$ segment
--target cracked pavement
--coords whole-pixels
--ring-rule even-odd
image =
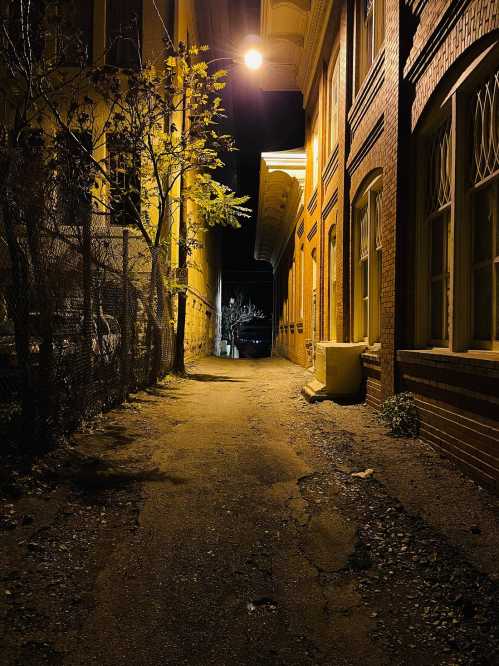
[[[105,462],[105,475],[97,465],[93,484],[100,487],[129,478],[142,494],[135,528],[114,532],[113,548],[99,567],[87,613],[78,630],[52,642],[60,664],[138,665],[321,664],[333,666],[364,664],[499,664],[499,618],[497,502],[419,442],[387,438],[366,406],[308,405],[298,393],[308,373],[282,359],[233,361],[211,358],[196,363],[187,379],[173,379],[132,398],[128,406],[105,415],[99,428],[76,438],[79,454]],[[375,477],[364,480],[350,475],[371,466]]]

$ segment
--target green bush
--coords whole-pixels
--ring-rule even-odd
[[[390,428],[390,433],[397,437],[416,437],[419,430],[419,419],[414,400],[414,395],[409,392],[404,392],[394,395],[385,400],[382,405],[379,417],[381,422]]]

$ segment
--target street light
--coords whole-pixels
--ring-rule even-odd
[[[263,56],[261,52],[254,48],[252,48],[245,53],[242,59],[231,57],[222,57],[211,60],[206,64],[210,65],[221,62],[226,62],[230,65],[243,65],[250,70],[255,71],[261,67],[263,63]]]
[[[262,66],[263,62],[263,57],[261,52],[254,48],[252,48],[245,53],[244,58],[244,62],[247,67],[252,70],[258,70]]]

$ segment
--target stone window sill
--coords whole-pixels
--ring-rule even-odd
[[[487,373],[496,374],[499,378],[499,353],[494,351],[476,350],[464,352],[452,352],[447,349],[434,348],[434,349],[399,350],[397,353],[397,360],[400,362],[420,363],[426,365],[433,365],[471,371],[483,371]]]

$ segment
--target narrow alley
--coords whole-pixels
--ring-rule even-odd
[[[0,0],[0,666],[499,666],[499,4],[493,0]]]
[[[94,429],[76,435],[78,454],[77,478],[66,472],[46,499],[31,499],[31,523],[9,532],[11,561],[2,561],[3,580],[10,590],[1,612],[7,621],[3,664],[191,665],[218,664],[492,664],[498,661],[498,532],[494,530],[499,503],[419,441],[386,437],[370,409],[362,405],[307,404],[299,393],[308,373],[282,358],[235,361],[211,358],[197,362],[186,379],[171,378],[104,416]],[[89,533],[90,513],[98,515],[93,543],[80,546],[81,532]],[[45,589],[30,589],[30,574],[44,570]],[[52,504],[52,518],[41,528],[38,513]],[[363,478],[352,475],[369,468],[375,472]],[[70,601],[78,583],[80,603]],[[25,571],[14,571],[23,557]]]

